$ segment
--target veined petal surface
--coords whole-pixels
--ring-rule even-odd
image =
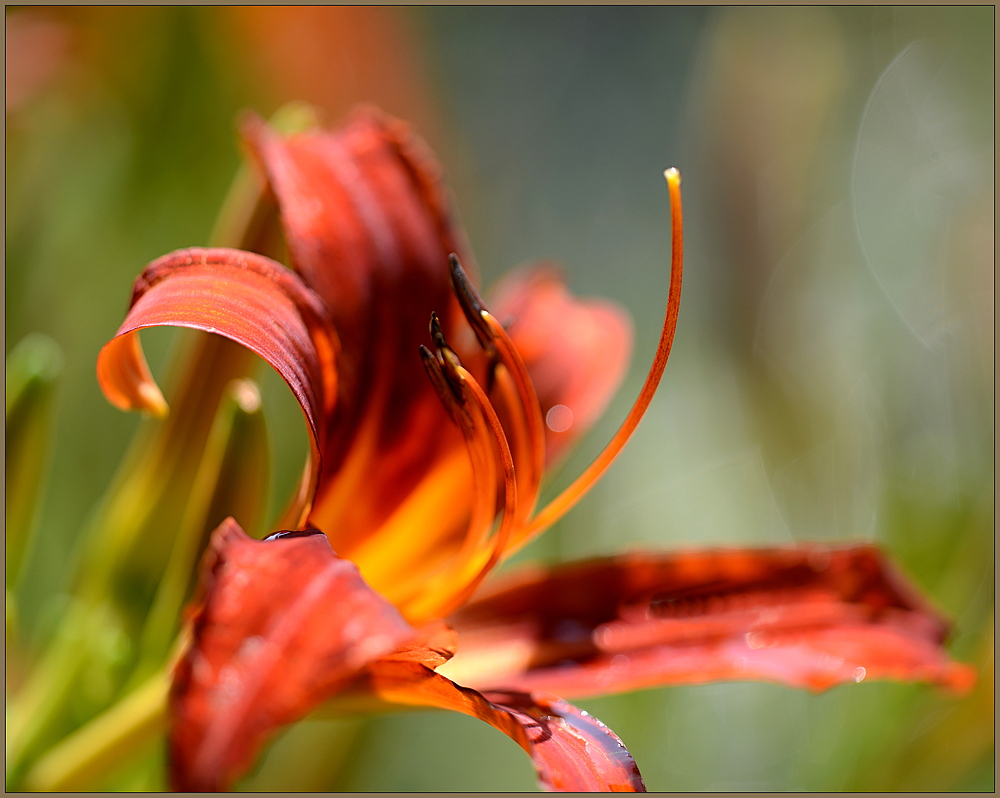
[[[283,533],[261,541],[251,538],[230,518],[216,530],[202,565],[202,578],[195,606],[190,645],[177,667],[170,697],[170,766],[173,788],[181,790],[223,790],[250,765],[267,737],[281,726],[299,719],[351,680],[364,665],[395,650],[415,633],[393,606],[363,583],[354,564],[335,556],[325,536],[317,531]]]
[[[159,391],[149,374],[138,338],[139,329],[155,326],[186,327],[222,335],[245,346],[268,362],[286,381],[303,410],[313,444],[312,481],[316,479],[327,419],[336,397],[335,353],[339,344],[322,302],[293,272],[263,256],[237,250],[218,248],[194,248],[173,252],[152,262],[136,280],[128,314],[115,337],[100,351],[97,367],[98,379],[107,398],[118,407],[154,409]]]
[[[328,532],[335,548],[346,556],[384,523],[431,471],[463,444],[425,376],[416,348],[428,339],[427,325],[432,311],[437,312],[450,335],[462,318],[450,286],[448,254],[467,250],[461,234],[451,220],[446,194],[433,158],[405,123],[364,108],[337,132],[315,131],[283,138],[258,120],[250,120],[243,131],[278,201],[293,266],[324,301],[344,346],[338,354],[339,398],[331,422],[331,435],[324,452],[326,467],[310,522]]]
[[[759,679],[816,690],[868,678],[931,682],[961,692],[975,681],[971,669],[951,660],[942,646],[949,625],[885,561],[878,549],[869,545],[833,549],[817,544],[774,549],[698,551],[613,557],[514,575],[448,619],[459,635],[457,654],[440,672],[479,689],[548,690],[570,697],[583,697],[666,684],[692,684],[731,679]]]

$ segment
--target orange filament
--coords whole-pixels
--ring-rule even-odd
[[[509,539],[517,521],[518,497],[514,461],[502,425],[486,394],[476,380],[464,367],[458,366],[456,371],[463,381],[463,387],[468,388],[475,403],[486,418],[499,451],[504,474],[504,511],[500,526],[493,538],[486,561],[479,565],[472,559],[467,563],[457,563],[462,568],[456,575],[455,583],[465,585],[444,607],[438,608],[438,616],[447,614],[464,604],[499,560],[508,546]],[[479,552],[486,551],[480,547]]]
[[[473,484],[474,496],[472,510],[464,541],[457,557],[461,559],[469,557],[483,545],[495,518],[496,502],[496,494],[495,487],[497,478],[496,463],[487,426],[481,423],[482,413],[479,418],[471,419],[467,428],[462,425],[473,473]]]
[[[470,423],[462,426],[473,431],[464,438],[472,473],[472,507],[461,543],[457,548],[447,547],[444,557],[437,557],[426,563],[427,567],[415,570],[397,580],[393,590],[393,600],[411,623],[418,623],[434,614],[424,610],[430,605],[445,600],[452,590],[461,565],[474,558],[487,544],[487,538],[495,517],[496,462],[487,425],[481,415],[475,419],[476,409],[470,411]]]
[[[463,399],[472,399],[473,413],[452,412],[465,434],[472,466],[475,496],[473,513],[463,545],[449,564],[428,583],[423,579],[418,586],[417,596],[404,607],[407,618],[414,623],[448,614],[466,601],[496,564],[506,548],[517,515],[517,491],[514,461],[502,425],[485,392],[471,374],[452,357],[441,358],[453,381],[460,385]],[[504,475],[504,511],[500,526],[489,545],[487,539],[494,520],[496,475],[493,453],[487,428],[499,451]],[[487,421],[485,426],[473,420],[473,416]]]
[[[525,481],[526,490],[522,496],[519,521],[526,521],[534,509],[544,469],[545,457],[545,442],[542,416],[538,398],[524,362],[509,335],[500,323],[487,310],[482,309],[479,314],[488,327],[501,362],[512,380],[516,389],[519,401],[511,414],[512,418],[520,417],[526,427],[530,450],[529,469]]]
[[[422,347],[421,352],[426,370],[446,409],[463,434],[472,472],[472,492],[470,514],[462,544],[451,561],[456,562],[467,559],[484,546],[496,513],[496,487],[497,481],[496,462],[489,428],[478,405],[473,407],[466,403],[464,386],[460,387],[458,397],[452,386],[457,380],[445,377],[442,362],[451,372],[455,366],[449,360],[456,357],[449,349],[447,355],[434,355]],[[410,598],[417,593],[432,595],[437,591],[428,589],[426,573],[422,571],[397,581],[394,587],[394,596]]]
[[[512,441],[517,480],[519,502],[518,507],[518,517],[524,521],[530,513],[535,498],[528,480],[531,476],[531,463],[525,459],[531,446],[530,436],[516,387],[506,367],[501,364],[495,364],[493,371],[494,386],[498,392],[501,406],[507,410],[511,430],[508,438]]]
[[[674,167],[665,171],[671,203],[672,256],[669,288],[664,322],[654,360],[641,391],[627,417],[605,448],[576,480],[539,512],[525,529],[520,530],[515,545],[524,542],[553,524],[578,502],[600,478],[621,451],[636,428],[651,401],[661,379],[672,345],[676,329],[681,294],[683,250],[682,211],[679,173]]]

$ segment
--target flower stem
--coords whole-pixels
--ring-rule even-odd
[[[81,603],[75,601],[67,611],[59,631],[34,669],[24,687],[8,704],[6,731],[6,773],[8,790],[16,783],[23,767],[24,760],[66,702],[72,686],[85,662],[87,650],[85,643],[91,630],[91,615]]]
[[[25,789],[36,791],[79,791],[101,786],[94,783],[98,778],[109,775],[113,769],[154,739],[165,728],[166,704],[170,681],[166,670],[160,670],[127,696],[66,738],[40,758],[28,773],[24,781]]]
[[[5,458],[6,586],[13,587],[17,582],[21,565],[34,535],[40,492],[47,470],[49,444],[52,437],[55,387],[61,368],[62,354],[54,340],[34,332],[21,341],[6,358],[6,417]]]
[[[665,316],[660,339],[653,361],[641,391],[629,413],[611,440],[590,465],[566,488],[543,508],[518,536],[518,547],[552,525],[570,510],[596,483],[622,450],[636,428],[653,398],[662,376],[671,350],[676,330],[680,303],[683,266],[683,223],[679,172],[673,167],[664,172],[668,187],[671,204],[671,268]],[[507,554],[512,554],[516,547],[511,547]]]

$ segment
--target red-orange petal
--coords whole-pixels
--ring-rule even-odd
[[[369,666],[364,687],[388,702],[414,706],[428,706],[457,711],[483,720],[509,736],[533,759],[541,788],[553,791],[587,792],[596,791],[645,792],[645,787],[635,762],[618,736],[597,719],[554,695],[540,691],[528,693],[505,691],[482,693],[459,685],[424,665],[418,652],[408,652],[378,660]]]
[[[445,189],[432,156],[405,123],[365,108],[338,131],[311,131],[284,138],[258,120],[249,119],[243,131],[278,201],[293,266],[326,304],[343,346],[338,356],[339,395],[324,456],[327,465],[311,521],[329,532],[338,551],[347,552],[381,525],[444,455],[461,446],[461,439],[447,418],[423,370],[416,346],[428,340],[427,325],[432,310],[437,312],[449,337],[464,323],[451,287],[447,255],[465,251],[464,237],[452,221]]]
[[[871,546],[832,548],[817,544],[786,548],[631,555],[585,562],[513,577],[448,620],[459,633],[458,654],[441,669],[444,674],[480,689],[548,690],[575,698],[661,685],[736,679],[758,679],[817,690],[866,678],[929,682],[961,692],[975,681],[970,667],[951,661],[943,647],[948,625],[885,561],[879,550]]]
[[[155,326],[180,326],[216,333],[242,344],[268,362],[286,381],[302,408],[312,440],[311,474],[307,474],[303,502],[308,503],[317,478],[327,419],[335,399],[337,375],[333,364],[338,341],[321,301],[293,272],[266,257],[238,250],[193,248],[174,252],[153,261],[136,280],[128,314],[114,338],[99,353],[96,373],[107,398],[118,407],[166,412],[166,406],[146,366],[138,334],[139,329]]]
[[[176,668],[170,698],[170,773],[174,789],[192,791],[224,789],[250,765],[265,740],[280,726],[298,720],[352,679],[369,662],[398,648],[414,632],[393,606],[363,583],[354,564],[335,556],[325,536],[317,532],[293,532],[260,541],[251,538],[230,518],[215,531],[203,563],[190,646]]]
[[[561,274],[552,266],[543,265],[513,271],[494,289],[489,306],[491,312],[502,324],[510,323],[508,331],[524,361],[536,390],[545,422],[546,460],[550,463],[562,453],[600,417],[626,374],[632,346],[632,325],[628,314],[616,304],[605,300],[576,298],[568,292]]]

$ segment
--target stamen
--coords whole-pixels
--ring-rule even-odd
[[[488,311],[482,310],[482,318],[491,331],[499,358],[513,381],[519,400],[513,411],[520,413],[526,427],[529,445],[528,472],[525,478],[526,495],[522,502],[522,521],[527,521],[536,503],[545,463],[545,440],[542,415],[538,398],[524,362],[509,335],[500,323]],[[512,545],[523,538],[524,532],[520,529],[515,535]]]
[[[429,325],[430,333],[435,346],[435,351],[438,361],[442,368],[443,373],[457,398],[464,403],[461,387],[454,373],[455,368],[461,365],[458,355],[447,345],[439,319],[436,313],[432,311]]]
[[[457,425],[462,426],[462,422],[457,418],[455,414],[467,414],[463,406],[464,402],[460,390],[456,390],[445,376],[442,369],[441,360],[433,354],[424,346],[420,344],[419,353],[426,372],[442,403]]]
[[[436,313],[432,311],[430,316],[429,325],[429,331],[437,352],[440,353],[440,350],[449,348],[447,344],[439,318]]]
[[[489,431],[489,424],[477,402],[467,402],[465,395],[464,378],[456,372],[454,376],[462,393],[461,399],[456,401],[452,393],[450,382],[443,373],[438,359],[422,346],[421,357],[433,384],[452,418],[463,434],[472,470],[473,493],[469,520],[461,547],[452,560],[466,559],[485,544],[496,514],[496,489],[497,483],[496,460]],[[413,584],[396,584],[396,595],[401,599],[420,594],[430,597],[439,591],[429,588],[425,574],[414,574]]]
[[[454,595],[446,606],[439,608],[438,617],[448,614],[466,602],[499,560],[508,547],[511,534],[518,521],[518,499],[515,466],[510,448],[500,421],[485,392],[472,375],[464,367],[458,366],[458,373],[471,393],[471,397],[486,418],[499,452],[504,475],[504,510],[500,526],[493,538],[487,559],[479,565],[472,558],[456,573],[455,581],[465,586]],[[473,554],[484,552],[482,546]]]
[[[520,523],[526,521],[533,509],[537,496],[541,474],[534,466],[533,458],[534,446],[526,419],[526,413],[513,379],[506,367],[502,364],[498,364],[492,372],[493,386],[499,394],[498,400],[501,406],[507,410],[506,422],[510,427],[508,438],[513,446],[518,484],[518,519]],[[487,394],[491,396],[492,390],[487,388]]]
[[[679,171],[670,167],[664,174],[667,181],[671,205],[672,254],[670,280],[664,323],[654,360],[641,391],[627,417],[606,447],[579,477],[540,512],[524,530],[519,531],[517,543],[522,543],[550,526],[576,504],[599,479],[621,451],[638,424],[650,403],[662,376],[672,345],[676,329],[681,291],[683,260],[682,210]]]
[[[517,516],[517,491],[514,461],[500,421],[485,392],[472,375],[461,364],[440,335],[437,359],[425,348],[421,347],[421,356],[433,383],[445,400],[450,401],[452,383],[461,389],[463,403],[471,413],[453,415],[465,435],[473,471],[475,494],[471,518],[462,546],[449,563],[428,582],[425,578],[413,586],[413,600],[405,602],[406,615],[413,623],[425,617],[439,617],[457,608],[470,596],[501,557],[506,547]],[[499,529],[488,544],[487,539],[494,522],[496,476],[494,455],[489,432],[498,449],[504,474],[504,513]]]
[[[485,304],[466,274],[456,254],[452,253],[449,257],[452,283],[455,293],[464,314],[484,350],[492,357],[495,355],[492,333],[482,318],[482,314],[485,310]]]
[[[490,440],[481,417],[473,418],[473,412],[478,410],[478,416],[482,416],[482,409],[467,403],[462,379],[456,372],[454,381],[460,394],[456,399],[453,393],[452,381],[444,374],[439,360],[421,345],[420,354],[426,370],[438,394],[453,420],[462,432],[465,440],[473,472],[473,493],[470,518],[461,552],[476,548],[482,544],[486,532],[491,528],[495,514],[495,504],[497,477],[495,462]]]
[[[477,419],[466,435],[466,439],[473,471],[474,499],[472,510],[464,541],[456,556],[456,560],[468,559],[485,544],[489,532],[492,527],[496,513],[496,494],[497,474],[491,439],[488,430],[488,423],[484,425],[480,408]]]
[[[446,381],[459,395],[464,409],[478,408],[480,414],[485,418],[500,451],[501,462],[506,470],[505,455],[510,459],[510,451],[502,427],[488,398],[478,383],[462,365],[458,355],[447,345],[438,317],[432,312],[430,327],[436,346],[438,363]],[[472,550],[480,547],[489,531],[495,516],[495,497],[496,475],[492,449],[489,435],[481,422],[476,424],[468,413],[459,422],[468,443],[482,447],[483,456],[490,466],[487,478],[475,480],[477,501],[481,492],[490,494],[485,523],[477,523],[476,517],[470,524],[466,539],[466,548]],[[482,534],[477,538],[475,534],[476,529],[482,529]],[[468,402],[470,392],[474,401]],[[511,460],[511,473],[513,477],[513,464]]]
[[[496,357],[506,370],[508,383],[504,383],[504,376],[499,377],[502,398],[508,410],[513,425],[519,458],[518,468],[520,500],[518,514],[519,523],[526,522],[534,508],[544,468],[545,444],[542,416],[536,393],[523,361],[506,330],[485,308],[483,301],[461,266],[457,257],[453,253],[449,258],[453,286],[463,311],[482,346],[491,357]],[[509,381],[513,382],[518,397],[515,402]]]
[[[504,473],[504,509],[499,528],[487,544],[486,537],[493,525],[492,521],[480,527],[480,533],[475,535],[471,525],[465,543],[449,564],[429,581],[425,579],[419,585],[420,589],[411,602],[404,603],[405,616],[414,624],[430,618],[446,616],[466,602],[501,558],[509,545],[510,535],[517,522],[517,494],[515,468],[512,455],[501,424],[485,392],[472,375],[460,365],[457,371],[467,389],[470,401],[483,415],[499,451]]]

